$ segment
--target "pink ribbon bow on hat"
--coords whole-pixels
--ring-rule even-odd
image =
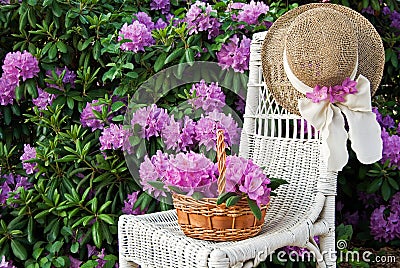
[[[328,96],[321,101],[303,98],[298,101],[298,107],[301,115],[312,125],[321,132],[322,143],[321,153],[327,167],[328,171],[341,171],[348,161],[347,142],[349,138],[353,150],[356,154],[358,159],[361,163],[368,164],[374,163],[382,158],[382,148],[381,129],[372,110],[371,104],[370,83],[368,79],[362,75],[359,75],[356,81],[357,83],[355,87],[358,91],[339,96],[340,102],[330,100]],[[284,68],[287,76],[293,87],[312,98],[313,94],[313,89],[302,82],[294,75],[290,68],[286,58],[286,53],[284,53]],[[347,133],[345,127],[344,113],[350,130]],[[356,65],[350,78],[354,80],[357,70]]]

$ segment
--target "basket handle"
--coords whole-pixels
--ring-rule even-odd
[[[222,129],[218,129],[217,132],[217,146],[216,144],[217,150],[217,161],[219,174],[218,181],[218,193],[221,194],[225,192],[226,180],[226,176],[225,178],[226,172],[226,153],[225,149],[224,132]]]

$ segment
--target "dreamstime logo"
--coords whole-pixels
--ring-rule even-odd
[[[331,249],[327,251],[322,251],[319,255],[312,251],[304,251],[300,252],[295,250],[288,252],[284,251],[280,251],[276,253],[277,260],[284,263],[289,261],[294,262],[309,262],[313,261],[322,262],[324,258],[330,259],[336,262],[338,258],[342,263],[358,263],[362,262],[371,263],[396,263],[396,256],[392,255],[376,255],[372,252],[367,250],[368,251],[347,250],[348,245],[346,240],[338,240],[336,244],[338,251]],[[272,253],[270,256],[270,261],[272,261]]]

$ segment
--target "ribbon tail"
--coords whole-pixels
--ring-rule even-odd
[[[328,171],[341,171],[348,161],[347,142],[348,136],[347,132],[344,127],[345,122],[342,114],[339,108],[331,105],[328,111],[327,121],[324,127],[322,128],[321,133],[322,142],[321,147],[321,153],[326,165]]]
[[[381,159],[382,157],[383,143],[381,137],[381,129],[376,119],[376,115],[372,111],[366,112],[357,111],[353,111],[344,106],[339,107],[345,115],[349,126],[349,138],[351,141],[351,146],[353,150],[356,154],[359,161],[364,164],[371,164]]]

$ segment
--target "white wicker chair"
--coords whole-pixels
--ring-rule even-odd
[[[255,237],[237,242],[210,242],[197,240],[186,237],[178,227],[175,210],[139,216],[122,215],[119,219],[119,257],[120,267],[135,267],[135,263],[143,267],[215,267],[254,267],[264,260],[276,249],[288,245],[307,247],[316,257],[319,267],[336,267],[334,214],[335,210],[336,180],[337,173],[327,172],[320,160],[320,141],[318,136],[314,137],[310,126],[305,126],[303,119],[296,115],[291,114],[277,105],[263,83],[260,52],[265,33],[254,34],[251,48],[249,80],[243,130],[241,138],[240,155],[252,159],[258,164],[266,167],[266,173],[273,177],[286,179],[290,184],[281,186],[276,197],[273,197],[266,216],[266,223],[261,233]],[[318,235],[320,239],[319,246],[315,243],[313,237]]]

